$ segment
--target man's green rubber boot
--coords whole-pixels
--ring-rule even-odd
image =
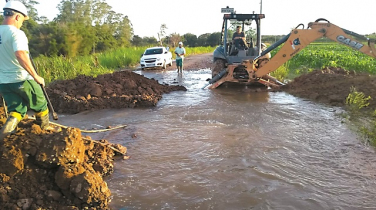
[[[61,128],[56,126],[51,126],[49,122],[49,119],[48,110],[42,112],[36,113],[36,122],[43,130],[54,131],[52,132],[57,132],[61,131]]]

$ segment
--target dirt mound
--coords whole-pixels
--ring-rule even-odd
[[[38,125],[34,124],[34,120],[24,119],[20,123],[16,132],[7,137],[0,144],[0,202],[2,209],[83,209],[87,208],[94,209],[108,209],[111,193],[102,177],[109,175],[113,172],[113,164],[115,153],[114,149],[120,154],[124,155],[126,152],[126,148],[119,145],[115,145],[109,144],[106,140],[96,141],[90,139],[90,137],[82,137],[79,129],[75,128],[68,128],[56,133],[49,131],[43,131]],[[3,115],[0,121],[1,126],[6,120]],[[5,114],[2,107],[0,108],[0,114]]]
[[[353,71],[350,71],[339,68],[330,67],[320,70],[316,70],[307,74],[299,76],[285,86],[280,89],[296,96],[336,106],[344,106],[346,102],[347,97],[351,91],[351,87],[355,87],[358,92],[363,92],[367,96],[371,96],[370,104],[368,107],[372,109],[376,109],[376,77],[365,73],[357,73]]]
[[[144,107],[155,106],[162,97],[162,94],[168,92],[181,90],[186,91],[186,87],[158,83],[158,81],[148,78],[130,71],[120,71],[110,74],[106,74],[95,77],[81,75],[74,79],[62,81],[56,81],[49,85],[46,89],[52,103],[56,112],[73,114],[88,110],[95,110],[111,108],[125,108]]]

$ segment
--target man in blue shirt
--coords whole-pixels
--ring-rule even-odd
[[[183,48],[183,43],[181,42],[179,42],[179,46],[175,49],[176,59],[177,71],[181,73],[183,69],[183,63],[184,57],[186,53],[184,46]]]

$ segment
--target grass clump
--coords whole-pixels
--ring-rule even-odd
[[[349,117],[354,124],[357,125],[360,134],[366,142],[376,147],[376,110],[373,111],[371,115],[369,115],[369,112],[362,113],[359,111],[369,105],[369,100],[371,100],[370,96],[366,97],[364,93],[358,91],[352,86],[351,91],[346,99],[346,104],[348,108],[349,112]]]

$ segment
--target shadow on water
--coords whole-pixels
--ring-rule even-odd
[[[120,143],[127,147],[131,160],[119,160],[115,162],[115,173],[106,179],[113,195],[112,209],[376,209],[376,201],[374,197],[376,190],[375,174],[376,159],[375,151],[358,141],[356,134],[352,133],[341,120],[337,113],[342,112],[340,108],[326,106],[298,98],[283,92],[256,92],[243,88],[222,88],[214,90],[202,89],[211,74],[210,70],[204,69],[196,71],[186,71],[179,75],[176,71],[138,71],[138,73],[163,83],[186,86],[187,91],[178,91],[163,95],[156,107],[145,109],[104,110],[60,117],[64,123],[72,126],[89,128],[110,125],[129,124],[127,128],[104,133],[92,134],[93,139],[105,138],[114,143]]]

